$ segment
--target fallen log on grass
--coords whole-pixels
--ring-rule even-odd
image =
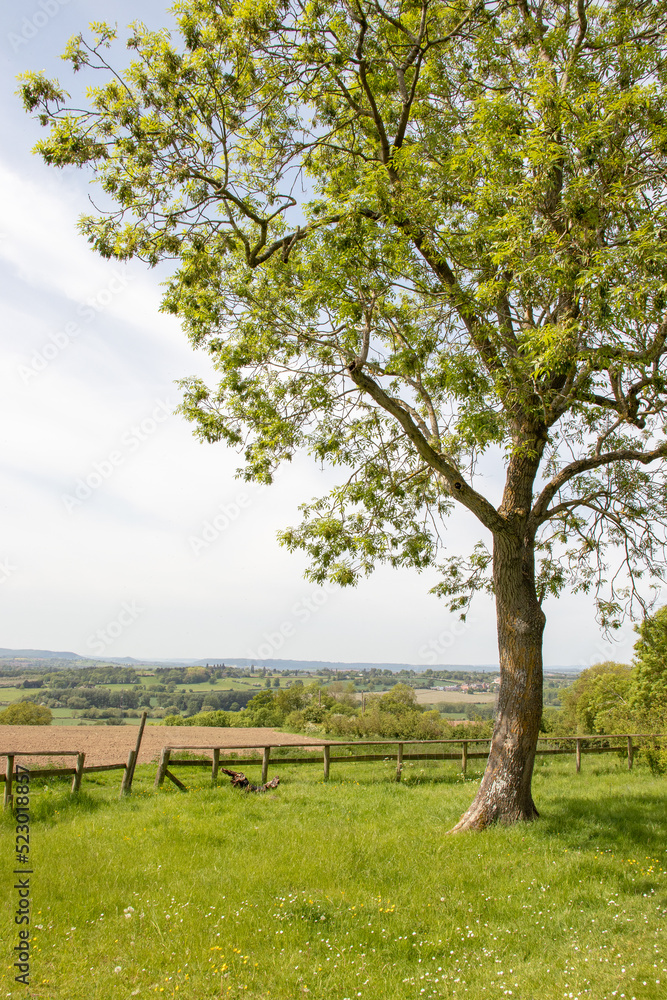
[[[232,780],[232,787],[241,788],[248,792],[263,792],[278,787],[280,779],[277,775],[270,781],[262,785],[256,785],[250,782],[244,773],[224,768],[220,768],[221,772],[229,776]]]

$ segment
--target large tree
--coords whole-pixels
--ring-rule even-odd
[[[89,166],[102,187],[103,211],[82,221],[83,232],[104,257],[175,261],[163,308],[180,316],[194,344],[210,352],[221,379],[216,387],[186,379],[183,409],[203,438],[243,448],[245,477],[269,481],[276,466],[300,449],[346,470],[337,489],[304,508],[303,523],[282,535],[285,544],[309,552],[312,579],[351,584],[379,562],[443,569],[438,591],[464,614],[471,593],[486,586],[496,597],[501,686],[490,755],[481,786],[456,830],[535,817],[531,780],[542,707],[543,599],[567,587],[597,592],[602,623],[614,626],[642,571],[661,576],[666,506],[664,415],[667,329],[667,110],[665,102],[667,3],[660,0],[497,0],[182,0],[174,9],[179,29],[174,35],[131,26],[129,68],[114,70],[109,53],[116,31],[94,24],[92,40],[73,38],[65,55],[75,70],[99,71],[103,80],[77,109],[59,83],[35,74],[22,79],[24,102],[50,130],[38,149],[48,164]],[[485,535],[468,560],[440,555],[443,519],[457,503],[477,519]],[[493,448],[503,454],[507,480],[498,506],[481,491],[477,460]]]

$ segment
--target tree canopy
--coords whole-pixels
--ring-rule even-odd
[[[645,604],[641,575],[663,579],[666,502],[664,429],[667,328],[667,121],[665,101],[667,3],[656,0],[470,2],[466,0],[261,0],[183,0],[175,5],[180,37],[134,24],[127,42],[134,60],[122,73],[111,66],[115,29],[96,23],[91,40],[74,37],[64,56],[75,71],[100,71],[103,80],[77,108],[59,83],[31,73],[22,82],[24,102],[51,131],[37,148],[48,164],[90,166],[102,188],[102,211],[81,221],[84,234],[104,257],[175,261],[162,308],[179,316],[194,344],[210,353],[220,377],[217,386],[186,378],[183,411],[206,441],[223,441],[244,451],[244,476],[269,482],[277,465],[301,449],[342,469],[341,485],[303,508],[303,522],[282,534],[283,543],[309,553],[311,578],[350,585],[380,562],[443,570],[436,590],[463,613],[474,590],[496,593],[502,692],[489,766],[467,825],[535,815],[529,780],[541,710],[542,601],[566,588],[597,592],[601,622],[616,626],[626,602]],[[486,535],[468,559],[442,554],[443,521],[456,503],[476,516]],[[494,449],[503,455],[507,479],[499,505],[483,493],[479,456]]]
[[[596,664],[583,671],[572,685],[563,692],[563,711],[558,722],[558,731],[602,734],[616,732],[659,733],[664,731],[667,720],[667,605],[644,619],[636,628],[639,635],[632,666],[611,661]]]
[[[0,725],[50,725],[52,721],[52,712],[48,707],[28,701],[19,701],[11,704],[0,712]]]
[[[644,713],[651,713],[667,721],[667,606],[663,606],[653,615],[646,618],[638,627],[639,638],[635,646],[633,698],[636,709]]]
[[[608,661],[594,665],[583,671],[572,685],[564,691],[562,697],[563,709],[559,724],[559,731],[597,734],[623,732],[631,714],[632,692],[632,671],[629,665]]]

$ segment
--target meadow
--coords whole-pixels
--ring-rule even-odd
[[[78,798],[71,799],[63,779],[35,779],[31,796],[32,922],[31,986],[16,985],[12,968],[14,890],[12,886],[14,823],[7,811],[1,820],[2,855],[0,996],[71,1000],[153,997],[192,1000],[241,996],[255,1000],[359,1000],[417,1000],[422,997],[548,1000],[567,998],[662,1000],[667,993],[667,817],[665,779],[611,756],[586,760],[578,776],[571,758],[539,759],[533,788],[542,816],[536,823],[447,838],[445,833],[471,799],[482,769],[478,761],[464,780],[454,764],[406,764],[402,783],[394,783],[395,763],[337,765],[324,785],[320,767],[276,765],[282,781],[276,792],[253,796],[232,790],[226,777],[214,789],[203,770],[178,769],[190,790],[185,794],[170,786],[153,792],[154,765],[137,768],[133,795],[119,802],[117,772],[89,775]]]
[[[224,677],[213,682],[207,681],[195,684],[191,683],[180,683],[175,685],[175,689],[180,692],[191,691],[203,692],[204,691],[237,690],[241,691],[254,690],[258,691],[264,688],[263,678],[258,677]],[[150,689],[161,683],[160,677],[156,675],[142,675],[141,679],[144,686]],[[106,687],[110,690],[120,690],[124,685],[99,685]]]
[[[263,689],[263,684],[256,678],[239,678],[231,677],[192,685],[184,684],[175,685],[174,694],[192,693],[202,695],[209,692],[234,691],[256,693]],[[85,711],[66,706],[56,707],[51,705],[52,725],[61,726],[106,724],[105,719],[88,718]],[[0,686],[0,710],[10,704],[26,699],[34,701],[39,704],[49,692],[43,688],[29,689],[8,685]],[[146,689],[151,698],[151,705],[154,709],[161,704],[172,700],[164,691],[164,685],[160,685],[160,678],[155,675],[140,675],[142,683],[140,690]],[[103,689],[114,694],[136,693],[138,687],[125,683],[94,683],[97,690]],[[124,712],[123,724],[139,726],[140,709],[133,709],[131,716]],[[149,718],[147,725],[160,725],[161,718]],[[66,690],[62,697],[63,702],[70,696],[78,692]],[[153,691],[158,685],[162,691],[158,694]]]

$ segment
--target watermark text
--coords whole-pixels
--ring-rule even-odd
[[[33,873],[30,861],[30,790],[29,783],[30,775],[28,769],[16,764],[15,821],[15,861],[17,866],[13,871],[15,878],[14,889],[17,894],[17,901],[14,913],[14,923],[17,927],[18,940],[13,949],[14,959],[13,965],[16,970],[15,981],[29,986],[30,964],[30,877]]]

